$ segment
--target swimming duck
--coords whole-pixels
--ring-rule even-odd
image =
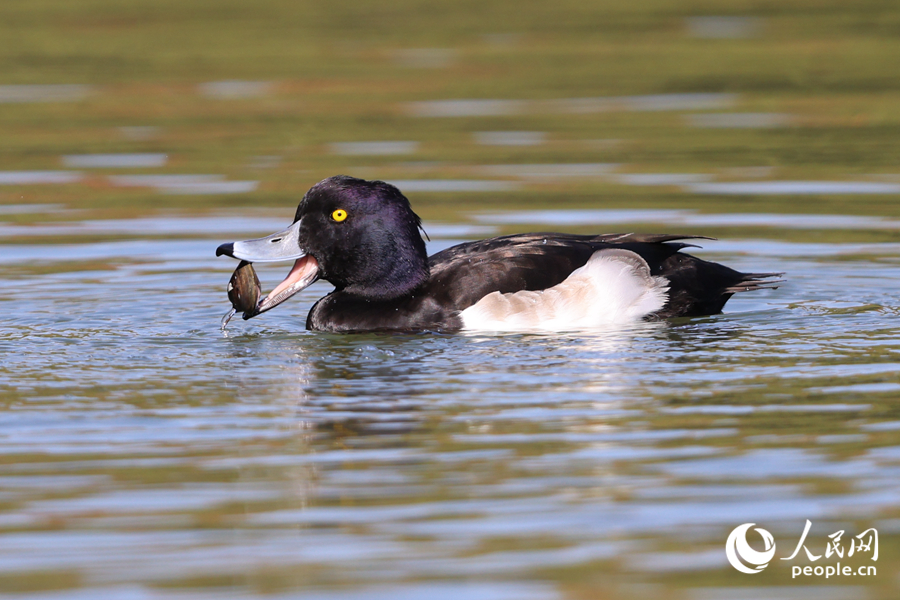
[[[389,183],[335,175],[316,184],[303,196],[291,227],[263,238],[220,245],[215,253],[250,262],[295,261],[287,277],[253,309],[244,311],[243,319],[265,313],[321,278],[331,283],[336,289],[315,303],[308,315],[306,329],[333,332],[401,330],[566,331],[653,319],[718,314],[733,293],[770,287],[777,273],[742,273],[717,263],[705,261],[679,251],[692,245],[679,241],[702,236],[626,234],[580,235],[557,233],[531,233],[498,237],[456,245],[428,257],[421,233],[421,221],[399,189]]]

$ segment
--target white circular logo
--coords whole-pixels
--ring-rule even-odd
[[[775,555],[775,543],[772,534],[763,528],[755,528],[764,541],[765,551],[759,552],[750,547],[746,538],[748,530],[756,523],[745,523],[735,528],[728,537],[726,543],[726,555],[731,565],[740,572],[751,574],[762,572]],[[749,568],[745,563],[751,565]]]

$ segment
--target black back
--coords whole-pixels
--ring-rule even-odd
[[[655,316],[662,318],[718,314],[733,292],[759,288],[758,279],[773,274],[744,274],[719,264],[705,261],[678,251],[689,245],[675,241],[697,236],[618,234],[592,236],[555,233],[531,233],[494,238],[461,244],[437,253],[428,259],[429,279],[412,293],[391,301],[381,302],[338,291],[322,299],[311,311],[307,323],[307,328],[336,331],[384,330],[455,330],[463,326],[457,314],[492,292],[509,293],[525,290],[542,290],[559,284],[576,269],[584,265],[594,252],[607,248],[621,248],[635,252],[648,262],[652,275],[666,277],[670,282],[669,300]]]

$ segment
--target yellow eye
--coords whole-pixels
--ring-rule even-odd
[[[342,209],[337,209],[331,215],[334,221],[338,222],[342,222],[346,219],[348,215],[346,211]]]

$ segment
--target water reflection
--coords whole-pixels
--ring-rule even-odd
[[[598,178],[608,174],[620,165],[609,163],[568,163],[554,164],[529,164],[487,165],[479,167],[479,171],[492,176],[513,177],[529,180],[549,180],[579,178]]]
[[[211,98],[220,99],[237,99],[256,98],[266,96],[272,92],[274,86],[273,82],[261,81],[227,80],[201,83],[196,87],[200,94]]]
[[[414,154],[418,149],[420,143],[413,141],[368,141],[366,142],[347,142],[333,143],[328,145],[329,151],[335,154],[348,156],[369,155],[376,156]]]
[[[790,125],[794,119],[789,115],[776,113],[712,113],[708,114],[699,114],[687,115],[686,119],[689,124],[695,127],[708,128],[732,128],[749,129],[783,127]]]
[[[472,134],[475,143],[483,145],[496,146],[537,146],[546,142],[547,136],[546,132],[534,131],[481,131]]]
[[[63,165],[70,168],[153,168],[165,166],[168,160],[168,155],[161,153],[124,153],[122,154],[90,154],[68,155],[61,156]]]
[[[643,112],[705,110],[727,108],[735,104],[738,98],[736,94],[720,93],[673,93],[665,94],[607,97],[564,98],[552,100],[471,99],[457,100],[433,100],[407,103],[404,107],[409,114],[416,117],[477,117],[525,114],[586,114],[613,111],[632,111]]]
[[[303,332],[305,312],[329,287],[318,283],[264,318],[237,323],[224,337],[218,328],[229,267],[215,262],[209,243],[184,240],[58,245],[11,246],[0,305],[15,317],[0,330],[0,404],[0,581],[24,573],[61,577],[74,572],[84,593],[96,598],[131,585],[147,595],[201,597],[214,587],[257,590],[257,582],[277,580],[288,590],[316,588],[322,598],[452,594],[489,598],[561,598],[556,577],[580,569],[622,579],[621,596],[646,579],[728,574],[721,546],[729,530],[743,522],[760,522],[779,539],[795,539],[806,518],[814,520],[816,545],[847,520],[866,525],[894,518],[900,477],[898,425],[892,409],[897,361],[895,263],[854,260],[796,256],[801,244],[743,241],[716,251],[741,269],[767,255],[767,268],[791,271],[791,281],[780,290],[733,299],[727,315],[576,335],[322,335]],[[773,582],[790,575],[771,566]],[[283,273],[261,269],[265,281]],[[455,243],[440,239],[431,250]]]
[[[393,179],[388,182],[404,191],[404,193],[431,192],[502,192],[514,190],[520,187],[515,182],[482,180],[446,179],[407,179],[403,180]]]
[[[93,86],[78,84],[5,84],[0,86],[0,104],[7,103],[34,103],[57,102],[73,102],[82,100],[89,96],[94,90]]]
[[[686,18],[685,22],[690,36],[703,39],[743,39],[757,37],[761,32],[764,20],[756,17],[740,16],[700,16]]]
[[[0,185],[38,185],[53,184],[64,185],[79,182],[84,177],[80,172],[68,171],[0,171]]]
[[[557,226],[593,225],[606,227],[619,224],[648,223],[662,225],[680,225],[700,228],[721,227],[773,227],[791,229],[827,230],[832,229],[893,230],[900,229],[900,220],[887,218],[848,215],[763,213],[702,214],[695,211],[679,209],[658,210],[648,209],[585,209],[573,210],[509,211],[495,214],[485,213],[472,215],[476,221],[492,224],[541,224]],[[640,185],[680,185],[691,179],[703,177],[694,175],[663,174],[615,175],[614,179],[621,182]],[[849,246],[842,244],[827,244],[834,251]],[[753,240],[753,245],[777,242]],[[724,240],[728,244],[741,243],[732,241]],[[886,246],[873,245],[874,248]],[[800,244],[785,244],[795,246]]]

